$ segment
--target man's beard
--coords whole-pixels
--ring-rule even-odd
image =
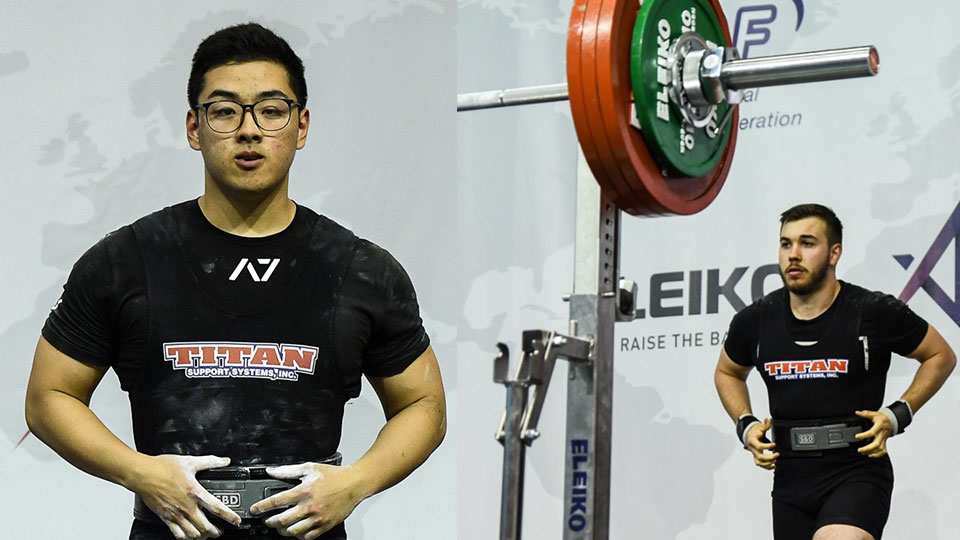
[[[780,275],[785,287],[792,293],[801,296],[809,294],[819,289],[825,280],[828,265],[825,261],[822,266],[807,271],[810,279],[806,283],[792,282],[788,281],[787,277],[784,270],[780,269]]]

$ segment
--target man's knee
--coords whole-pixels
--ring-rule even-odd
[[[868,532],[858,527],[847,525],[834,524],[822,527],[815,532],[812,540],[875,540],[875,538]]]

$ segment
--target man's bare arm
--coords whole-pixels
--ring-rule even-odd
[[[25,411],[28,426],[35,435],[73,465],[93,475],[124,486],[130,486],[139,456],[104,426],[89,408],[90,397],[107,370],[79,362],[59,351],[41,337],[37,347],[27,389]]]
[[[737,422],[741,416],[752,414],[749,392],[745,382],[753,367],[743,366],[732,361],[727,354],[725,349],[721,349],[714,377],[719,397],[726,411],[733,421]],[[763,438],[771,426],[770,419],[765,419],[763,423],[755,423],[748,428],[744,441],[748,450],[752,453],[756,465],[769,470],[774,468],[779,454],[774,451],[776,445]]]
[[[446,418],[445,397],[438,363],[432,348],[429,348],[402,373],[391,377],[369,379],[382,404],[387,421],[371,448],[353,465],[362,479],[363,492],[368,496],[384,490],[400,481],[421,464],[440,444],[446,434]]]
[[[941,387],[954,368],[956,361],[954,352],[932,325],[929,325],[923,341],[908,356],[919,361],[920,365],[911,384],[901,398],[906,403],[913,414],[928,401]],[[868,439],[870,443],[859,448],[858,452],[872,458],[878,458],[887,454],[887,439],[896,434],[898,429],[902,430],[905,426],[901,424],[895,425],[896,414],[888,407],[878,411],[856,411],[857,415],[871,420],[873,424],[869,430],[855,436],[859,439]]]
[[[142,496],[147,503],[167,524],[177,539],[219,537],[219,532],[200,511],[201,507],[235,523],[240,523],[238,516],[200,487],[193,476],[196,470],[225,465],[229,462],[210,456],[199,457],[177,456],[148,456],[131,449],[105,426],[89,407],[90,399],[106,370],[82,363],[62,353],[41,337],[37,347],[26,394],[25,413],[28,426],[34,434],[70,463],[88,473],[120,485]]]
[[[939,333],[932,325],[928,325],[927,333],[918,347],[912,352],[908,356],[919,361],[920,365],[911,384],[901,398],[909,404],[914,414],[940,389],[953,370],[956,364],[956,354]]]
[[[752,414],[751,404],[748,389],[745,381],[752,370],[752,366],[743,366],[732,361],[722,347],[715,372],[714,378],[719,397],[724,408],[735,423],[743,414]]]

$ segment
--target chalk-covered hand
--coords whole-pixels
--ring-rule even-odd
[[[359,492],[354,472],[350,468],[314,463],[301,464],[267,468],[267,473],[276,478],[291,480],[299,479],[301,483],[297,486],[256,503],[251,508],[251,514],[256,515],[285,508],[283,512],[265,519],[264,523],[284,536],[294,537],[300,540],[313,540],[346,519],[363,498]]]
[[[161,455],[152,457],[133,489],[145,503],[168,527],[177,540],[201,540],[221,537],[221,532],[202,511],[206,510],[237,526],[242,522],[240,517],[200,485],[195,476],[198,471],[228,465],[231,459],[214,456],[196,456]]]

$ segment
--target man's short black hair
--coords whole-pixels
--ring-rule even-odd
[[[211,34],[200,43],[193,57],[187,92],[188,101],[191,108],[197,108],[199,95],[203,87],[205,74],[211,69],[228,64],[257,61],[271,61],[282,65],[287,71],[291,88],[301,106],[305,106],[307,101],[307,91],[303,63],[285,40],[273,32],[257,23],[247,23],[228,27]]]
[[[821,219],[826,225],[826,234],[829,245],[841,244],[843,227],[841,222],[832,209],[822,205],[814,203],[803,204],[797,205],[783,212],[780,218],[781,228],[787,223],[810,217],[815,217]]]

